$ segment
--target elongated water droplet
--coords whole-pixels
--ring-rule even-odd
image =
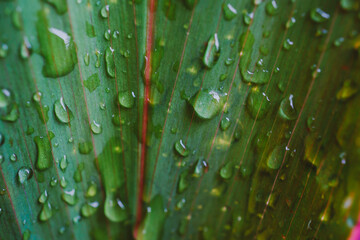
[[[101,64],[100,59],[101,54],[100,51],[96,51],[95,53],[96,57],[95,67],[98,68],[99,68]]]
[[[52,177],[50,182],[50,186],[53,187],[54,187],[58,184],[58,180],[57,177]]]
[[[293,45],[294,43],[288,38],[284,41],[283,46],[285,50],[290,50],[290,49]]]
[[[178,193],[181,193],[185,191],[188,187],[190,183],[190,177],[188,171],[183,171],[180,175],[178,185]]]
[[[284,119],[288,120],[292,120],[296,119],[297,115],[297,112],[294,106],[293,97],[293,96],[291,93],[287,98],[283,99],[280,105],[279,110],[279,115]]]
[[[322,10],[323,9],[317,8],[315,8],[311,10],[310,15],[311,18],[314,22],[319,23],[327,21],[329,18],[330,20],[330,15]]]
[[[20,184],[24,184],[26,181],[32,177],[32,169],[27,167],[21,167],[18,171],[18,180]]]
[[[220,45],[218,39],[217,33],[215,33],[215,34],[211,36],[208,42],[203,59],[203,62],[206,67],[211,68],[216,64],[219,58],[220,54]]]
[[[70,189],[72,190],[64,190],[64,192],[62,194],[62,200],[68,204],[68,205],[72,206],[76,204],[78,200],[77,193],[76,195],[76,190],[74,189]]]
[[[52,166],[53,162],[52,161],[53,155],[52,157],[51,140],[55,135],[50,131],[48,133],[49,137],[38,136],[34,137],[34,141],[37,147],[37,155],[36,168],[39,170],[43,170],[47,169]]]
[[[76,171],[74,173],[73,177],[75,182],[78,183],[82,181],[82,172],[84,168],[84,163],[79,163],[81,164],[78,164]]]
[[[68,165],[67,158],[65,154],[61,159],[60,162],[59,166],[60,164],[60,168],[64,173]]]
[[[243,16],[244,23],[247,25],[249,25],[251,22],[253,18],[254,14],[253,12],[249,13],[245,12]]]
[[[95,201],[93,202],[85,203],[81,208],[81,215],[84,217],[89,217],[96,213],[98,206],[99,208],[99,203]]]
[[[84,57],[84,62],[86,66],[89,66],[90,62],[90,57],[89,53],[86,53]]]
[[[72,116],[71,112],[67,106],[64,102],[63,98],[61,96],[60,100],[57,100],[54,104],[54,109],[55,115],[60,122],[65,123],[69,123],[72,117]]]
[[[230,3],[226,4],[224,2],[223,7],[224,16],[225,20],[229,20],[227,21],[234,19],[237,15],[237,11]]]
[[[176,142],[174,146],[176,151],[179,155],[183,157],[187,157],[189,155],[189,151],[186,147],[183,141],[183,140],[180,139],[180,140]]]
[[[124,91],[120,92],[119,92],[118,96],[118,100],[120,105],[125,108],[132,108],[134,104],[134,100],[135,96],[134,92]]]
[[[113,49],[110,47],[108,47],[105,51],[105,58],[106,70],[109,76],[113,78],[115,77],[115,70],[114,53],[114,49]]]
[[[18,106],[15,101],[13,93],[9,90],[5,88],[2,88],[0,91],[0,119],[4,121],[10,122],[14,122],[18,119],[19,115],[18,110]]]
[[[189,102],[193,108],[197,115],[199,117],[203,119],[210,119],[214,117],[223,109],[226,99],[226,94],[223,94],[218,92],[214,90],[202,89],[197,92],[189,101]]]
[[[59,29],[54,28],[49,26],[46,13],[44,10],[40,10],[37,15],[38,15],[38,20],[36,24],[40,46],[40,53],[44,59],[44,64],[42,72],[45,77],[49,77],[54,78],[64,76],[71,72],[77,62],[75,47],[71,36],[65,32]]]
[[[28,229],[26,229],[23,234],[23,236],[22,240],[29,240],[31,236],[31,231]]]
[[[29,58],[32,53],[32,47],[27,37],[24,37],[22,44],[21,43],[19,51],[21,59],[25,59]]]
[[[41,210],[39,214],[39,220],[44,222],[47,221],[51,218],[53,214],[52,207],[49,201],[46,201],[43,205]]]

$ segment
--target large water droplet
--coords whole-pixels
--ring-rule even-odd
[[[268,157],[266,162],[268,167],[271,169],[275,170],[280,168],[283,159],[285,147],[281,146],[277,146],[277,148],[276,146]]]
[[[100,123],[98,123],[94,120],[91,124],[91,129],[94,134],[100,134],[102,131],[102,127]]]
[[[226,100],[226,94],[221,93],[214,90],[202,89],[197,92],[189,101],[189,102],[193,108],[197,115],[199,117],[203,119],[210,119],[214,117],[222,110]]]
[[[115,193],[111,192],[110,192],[106,194],[105,204],[104,208],[104,212],[107,218],[112,221],[115,222],[119,222],[124,221],[127,217],[127,215],[125,207],[121,200],[117,197]]]
[[[40,46],[40,53],[44,59],[44,65],[42,70],[43,76],[54,78],[66,75],[72,71],[77,61],[75,46],[72,39],[70,35],[63,31],[49,26],[46,12],[42,10],[38,12],[38,20],[36,24]]]
[[[219,58],[220,54],[220,46],[218,38],[218,36],[215,32],[215,34],[211,36],[208,42],[203,59],[203,62],[206,67],[211,68],[216,64]]]

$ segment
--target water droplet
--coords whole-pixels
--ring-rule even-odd
[[[31,231],[28,229],[26,229],[23,234],[22,240],[29,240],[31,236]]]
[[[352,81],[348,79],[349,80],[344,81],[342,88],[337,92],[336,97],[339,100],[343,100],[341,101],[348,99],[353,96],[358,92],[358,86]]]
[[[20,56],[22,59],[26,59],[29,58],[32,52],[32,47],[27,37],[24,37],[22,44],[20,46],[19,53],[20,51]]]
[[[184,198],[180,199],[177,203],[175,208],[177,209],[175,210],[179,210],[182,209],[186,202],[186,200],[187,199]]]
[[[72,114],[70,110],[64,102],[63,98],[61,96],[60,100],[57,100],[54,104],[54,109],[55,115],[60,122],[65,123],[69,123],[72,117]]]
[[[53,214],[52,207],[49,201],[46,201],[43,205],[39,215],[39,220],[45,222],[43,221],[48,221],[52,216]]]
[[[46,190],[40,195],[40,196],[38,200],[40,202],[38,203],[44,204],[47,200],[48,198],[48,194]]]
[[[38,20],[36,24],[40,46],[40,53],[44,59],[44,65],[42,71],[43,75],[46,77],[56,78],[61,76],[65,76],[73,70],[77,60],[74,43],[71,36],[65,32],[56,28],[50,27],[47,18],[47,13],[43,10],[38,11]],[[64,2],[65,6],[67,4]]]
[[[211,36],[207,44],[207,45],[203,59],[203,62],[206,67],[211,68],[216,64],[219,58],[220,54],[220,45],[218,39],[217,33],[215,33],[215,34]]]
[[[293,46],[293,42],[288,38],[284,41],[283,46],[285,50],[291,50],[289,49]]]
[[[223,131],[225,131],[230,127],[231,123],[230,118],[226,117],[224,118],[222,118],[220,126]]]
[[[293,96],[291,93],[288,97],[283,99],[280,104],[279,111],[279,115],[284,119],[288,120],[292,120],[296,119],[297,115],[297,112],[294,106],[293,100]]]
[[[86,66],[89,66],[90,62],[90,57],[89,53],[86,53],[84,57],[84,62]]]
[[[17,30],[21,30],[22,28],[22,22],[21,13],[21,9],[18,5],[18,7],[16,7],[14,11],[13,11],[11,16],[12,22],[14,26]]]
[[[199,117],[203,119],[210,119],[214,117],[223,109],[226,99],[226,94],[223,94],[218,92],[214,90],[204,89],[202,89],[197,92],[189,101],[189,102],[193,108],[197,115]]]
[[[265,9],[266,7],[266,13],[270,15],[271,16],[277,14],[279,11],[279,9],[276,1],[274,0],[272,0],[267,3]]]
[[[341,7],[345,10],[349,11],[358,9],[359,5],[359,2],[356,0],[341,0],[340,3]]]
[[[102,128],[101,124],[98,123],[94,120],[91,124],[91,129],[94,134],[100,134],[102,132]]]
[[[284,154],[284,147],[282,146],[276,146],[268,157],[267,160],[267,166],[271,169],[275,170],[279,169],[282,163],[283,158]]]
[[[64,176],[62,176],[60,180],[60,185],[63,189],[64,188],[67,186],[67,182]]]
[[[124,221],[127,217],[127,215],[125,207],[121,200],[118,197],[117,198],[115,193],[111,192],[106,194],[105,204],[104,208],[104,212],[107,218],[113,222],[119,222]]]
[[[190,183],[190,177],[188,171],[183,171],[180,175],[178,185],[178,193],[183,193],[188,187]]]
[[[64,192],[62,194],[62,200],[68,204],[68,205],[72,206],[76,204],[78,200],[77,193],[76,195],[76,190],[74,189],[70,189],[72,190],[64,190]]]
[[[3,155],[1,153],[0,156],[0,164],[2,164],[3,163],[5,159]]]
[[[224,2],[223,6],[224,18],[229,21],[230,20],[234,19],[237,15],[237,11],[230,3],[226,4]]]
[[[26,181],[32,177],[32,169],[27,167],[21,167],[18,171],[18,180],[20,184],[24,184]]]
[[[263,119],[266,115],[269,109],[270,105],[270,100],[266,99],[266,95],[265,95],[255,88],[253,88],[250,92],[247,97],[247,109],[249,113],[254,119],[256,118],[259,120]]]
[[[55,187],[57,185],[58,181],[58,179],[56,177],[52,177],[50,182],[50,186],[53,187]]]
[[[100,58],[101,54],[100,51],[96,51],[95,53],[96,57],[95,67],[98,68],[99,68],[101,63],[100,62]]]
[[[94,24],[93,26],[90,22],[86,21],[86,33],[88,37],[92,38],[96,36],[95,30],[94,28]]]
[[[108,18],[109,12],[109,5],[105,5],[105,6],[101,8],[100,12],[100,16],[105,19]]]
[[[17,161],[17,155],[14,153],[10,155],[10,161],[14,162]]]
[[[65,154],[61,159],[60,161],[60,165],[59,163],[60,168],[64,173],[68,165],[67,158]]]
[[[311,10],[310,15],[311,18],[314,22],[319,23],[327,21],[330,17],[330,15],[322,10],[322,9],[319,8],[315,8]]]
[[[55,7],[56,10],[58,14],[63,14],[67,12],[67,3],[65,1],[61,0],[44,0],[48,3]]]
[[[249,25],[251,22],[253,18],[254,14],[252,11],[251,13],[245,12],[243,16],[243,20],[246,25]]]
[[[195,177],[200,177],[205,173],[207,172],[209,167],[207,162],[203,159],[199,159],[197,162],[193,175]]]
[[[111,30],[109,29],[104,32],[104,37],[106,40],[110,40],[111,32]]]
[[[337,47],[341,46],[345,40],[345,38],[341,37],[339,38],[337,38],[334,42],[334,46]]]
[[[79,163],[75,172],[74,171],[73,179],[74,179],[76,183],[78,183],[82,181],[82,174],[81,174],[84,169],[84,163],[80,163],[80,165]]]
[[[115,70],[114,53],[114,49],[113,49],[110,47],[108,47],[105,51],[105,57],[106,69],[109,76],[113,78],[115,77]]]
[[[223,166],[220,170],[220,176],[224,179],[228,179],[232,177],[233,173],[233,166],[232,162],[228,162],[227,164]]]
[[[184,141],[180,139],[180,140],[175,143],[174,147],[176,151],[179,155],[183,157],[187,157],[189,154],[189,150],[188,150],[183,142]]]
[[[81,214],[82,216],[87,218],[88,217],[92,216],[96,212],[98,207],[99,207],[99,203],[95,201],[94,202],[84,203],[86,204],[82,205],[81,210]]]
[[[58,234],[62,234],[61,235],[65,233],[66,229],[63,225],[62,227],[60,227],[58,231],[60,233]]]
[[[89,185],[85,195],[88,198],[90,198],[95,196],[97,192],[97,187],[96,183],[92,181]]]
[[[0,58],[5,58],[7,56],[8,52],[9,49],[7,44],[3,43],[0,43]]]
[[[134,104],[134,100],[135,96],[134,92],[124,91],[120,91],[118,95],[118,100],[120,105],[125,108],[132,108]]]
[[[51,140],[55,135],[50,131],[48,132],[49,136],[48,137],[38,136],[34,137],[34,141],[37,147],[37,155],[36,168],[41,171],[47,169],[52,166],[52,157],[53,159],[51,145]]]
[[[286,26],[287,30],[288,29],[292,27],[296,22],[296,19],[293,17],[292,17],[287,21]]]
[[[2,146],[4,144],[5,140],[5,136],[1,133],[0,134],[0,146]]]
[[[12,92],[10,90],[3,88],[2,88],[0,92],[0,119],[4,121],[11,122],[15,122],[18,118],[19,117],[18,106],[14,100],[14,96]]]
[[[92,143],[91,141],[83,141],[85,142],[81,142],[78,144],[79,150],[79,152],[82,154],[87,154],[91,152],[93,148]]]

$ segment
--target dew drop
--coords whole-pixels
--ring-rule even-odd
[[[82,205],[81,210],[81,215],[86,218],[91,216],[96,213],[98,206],[99,208],[99,203],[95,201],[94,202],[84,203],[86,204]]]
[[[51,218],[53,214],[52,207],[49,201],[46,201],[43,205],[39,215],[39,220],[43,222],[47,221]]]
[[[322,10],[323,9],[317,8],[315,8],[311,10],[310,15],[311,19],[315,22],[317,23],[321,23],[327,21],[330,17],[330,15]]]
[[[94,134],[100,134],[102,131],[102,127],[100,123],[98,123],[94,120],[91,124],[91,129]]]
[[[105,51],[105,56],[106,70],[109,76],[113,78],[115,77],[115,69],[114,54],[114,50],[110,47],[108,47]]]
[[[250,92],[247,97],[247,109],[252,118],[256,118],[259,120],[263,119],[266,115],[269,109],[270,105],[270,100],[266,99],[266,95],[265,95],[258,90],[253,88]]]
[[[289,95],[289,96],[281,101],[279,109],[279,115],[284,119],[288,120],[292,120],[296,119],[297,115],[297,112],[294,106],[293,98],[294,98],[292,94]]]
[[[27,167],[21,167],[18,171],[17,176],[18,174],[18,180],[20,184],[23,184],[32,177],[32,169]]]
[[[135,96],[134,92],[124,91],[120,91],[118,95],[118,100],[120,105],[125,108],[129,108],[128,109],[133,107],[134,103]]]
[[[64,102],[63,98],[61,96],[60,100],[55,101],[54,106],[54,108],[55,116],[58,118],[56,119],[62,123],[69,123],[72,117],[72,114],[70,110]]]
[[[197,115],[199,117],[203,119],[210,119],[216,116],[223,109],[226,99],[226,94],[223,94],[214,90],[204,89],[200,89],[189,101],[189,102],[193,108]]]
[[[47,169],[52,166],[52,157],[53,159],[51,145],[51,139],[55,136],[50,130],[48,133],[49,137],[38,136],[34,137],[34,141],[37,147],[37,155],[36,168],[41,171]]]
[[[276,1],[274,0],[272,0],[267,3],[265,9],[266,7],[266,13],[270,15],[271,16],[272,16],[278,13],[279,11],[279,9]]]
[[[215,34],[211,36],[207,44],[207,45],[204,56],[203,57],[203,62],[206,67],[211,68],[216,64],[219,58],[220,54],[220,46],[217,33],[215,33]]]
[[[76,190],[74,189],[70,189],[72,190],[64,190],[64,192],[62,194],[62,200],[68,204],[68,205],[72,206],[76,204],[78,200],[77,193],[76,195]]]
[[[225,20],[228,20],[229,21],[233,19],[237,16],[237,11],[230,3],[226,4],[224,2],[223,7],[223,11]]]
[[[175,143],[174,147],[176,151],[179,155],[183,157],[187,157],[189,155],[189,151],[183,142],[184,141],[180,139],[180,140]]]

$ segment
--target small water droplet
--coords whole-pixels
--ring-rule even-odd
[[[102,131],[102,127],[100,123],[98,123],[94,120],[91,124],[91,129],[94,134],[100,134]]]
[[[86,218],[91,216],[96,213],[98,206],[99,208],[99,203],[95,201],[93,202],[85,203],[81,208],[81,215]]]
[[[46,201],[43,205],[39,215],[39,220],[45,222],[43,221],[48,221],[52,216],[53,214],[52,207],[49,201]]]
[[[95,196],[97,192],[97,187],[96,183],[92,181],[89,185],[85,195],[88,198],[90,198]]]
[[[13,162],[17,161],[17,155],[14,153],[10,155],[10,160]]]
[[[231,122],[229,117],[224,117],[226,118],[222,118],[220,126],[223,131],[225,131],[230,127],[231,123]]]
[[[315,8],[311,10],[310,15],[311,18],[314,22],[319,23],[327,21],[329,18],[330,20],[330,15],[322,10],[323,9],[317,8]]]
[[[224,179],[228,179],[232,177],[233,173],[233,166],[232,162],[229,162],[223,166],[220,170],[220,176]]]
[[[135,95],[134,92],[124,91],[120,91],[118,95],[118,100],[120,105],[125,108],[132,108],[134,104]]]
[[[283,46],[285,50],[290,50],[290,49],[293,45],[294,43],[288,38],[284,41]]]
[[[284,119],[288,120],[292,120],[296,119],[297,115],[297,112],[294,105],[293,98],[294,98],[292,94],[291,93],[288,97],[283,99],[280,104],[279,111],[279,115]]]
[[[71,112],[67,106],[64,102],[63,98],[61,96],[60,100],[55,101],[54,106],[54,111],[57,118],[60,122],[65,123],[69,123],[72,117],[70,116],[72,116]]]
[[[9,49],[7,44],[3,43],[0,43],[0,58],[5,58],[7,56],[8,52]]]
[[[189,151],[183,142],[184,141],[180,139],[180,140],[175,143],[174,147],[177,153],[183,157],[187,157],[189,155]]]
[[[64,190],[64,192],[62,194],[62,200],[68,204],[68,205],[72,206],[76,204],[78,200],[77,193],[76,195],[76,190],[74,189],[70,189],[72,190]]]
[[[108,18],[109,10],[109,5],[105,5],[105,6],[101,8],[100,12],[100,16],[105,19]]]
[[[233,19],[237,16],[237,11],[230,3],[226,4],[224,2],[223,6],[224,18],[229,21]]]
[[[48,194],[46,190],[44,190],[44,191],[40,196],[38,199],[39,203],[43,204],[47,201],[48,197]]]
[[[23,184],[32,177],[33,172],[31,168],[25,167],[21,167],[18,171],[17,176],[18,174],[18,180],[20,184]]]
[[[277,14],[279,12],[279,8],[276,1],[274,0],[272,0],[267,3],[265,9],[266,7],[266,13],[270,15],[271,16]]]
[[[211,68],[216,64],[219,58],[220,54],[220,46],[217,33],[213,34],[208,41],[206,49],[204,54],[203,61],[203,62],[206,67]]]

